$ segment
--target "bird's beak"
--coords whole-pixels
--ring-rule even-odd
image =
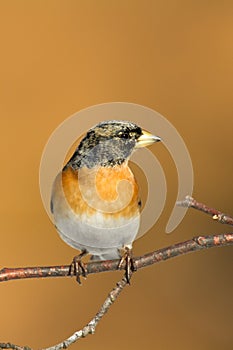
[[[154,143],[157,142],[161,141],[161,138],[150,133],[144,130],[142,130],[142,135],[137,139],[136,146],[134,147],[138,148],[145,147]]]

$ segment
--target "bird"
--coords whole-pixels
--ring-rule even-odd
[[[51,211],[56,229],[61,238],[70,246],[81,252],[74,257],[70,266],[70,275],[75,274],[77,281],[81,284],[80,276],[86,277],[86,269],[82,261],[83,257],[89,253],[91,261],[120,259],[119,267],[122,267],[125,261],[125,277],[129,284],[131,274],[136,268],[133,261],[132,246],[139,230],[140,220],[141,201],[139,195],[139,187],[136,179],[129,165],[129,159],[133,152],[142,147],[148,146],[162,139],[150,133],[133,122],[124,120],[105,120],[90,128],[79,143],[71,157],[56,177],[52,186],[51,201]]]

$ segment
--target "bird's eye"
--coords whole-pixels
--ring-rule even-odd
[[[129,138],[129,134],[125,132],[120,132],[119,135],[121,138],[128,139]]]

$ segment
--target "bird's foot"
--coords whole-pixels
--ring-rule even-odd
[[[85,278],[87,277],[87,270],[84,264],[81,259],[88,253],[86,250],[83,250],[80,254],[74,257],[70,266],[69,273],[70,276],[76,276],[76,280],[81,286],[81,276]]]
[[[136,265],[134,261],[132,251],[132,247],[128,246],[124,246],[123,249],[123,254],[120,261],[118,268],[119,269],[121,269],[124,265],[125,263],[125,277],[127,281],[128,284],[130,284],[130,280],[133,272],[135,272],[137,269]]]

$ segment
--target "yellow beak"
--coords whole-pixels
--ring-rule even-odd
[[[145,147],[150,145],[156,142],[162,141],[161,140],[161,138],[150,133],[144,130],[142,130],[142,135],[137,139],[136,146],[134,147],[138,148]]]

